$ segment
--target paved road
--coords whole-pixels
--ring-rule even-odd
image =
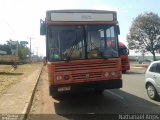
[[[46,117],[51,118],[62,120],[72,119],[75,120],[81,120],[82,118],[87,120],[90,115],[92,116],[94,120],[101,119],[105,119],[109,117],[109,119],[120,119],[122,118],[121,114],[134,114],[138,113],[147,114],[152,114],[150,113],[158,114],[160,110],[160,102],[156,101],[150,100],[147,95],[144,86],[144,73],[145,69],[139,68],[132,68],[132,70],[123,75],[123,87],[122,89],[114,90],[105,90],[103,94],[104,95],[96,95],[92,92],[84,94],[75,95],[73,96],[67,97],[62,101],[55,100],[51,98],[48,94],[48,85],[46,68],[45,67],[40,78],[40,80],[33,103],[28,120],[35,119],[39,119],[39,117],[42,119],[46,119]],[[156,116],[155,120],[159,120],[160,116]],[[145,116],[140,116],[143,117],[147,117]],[[39,115],[34,115],[37,114]],[[153,117],[155,116],[150,116]]]

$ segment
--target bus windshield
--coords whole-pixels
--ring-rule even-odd
[[[118,57],[118,39],[117,41],[118,36],[116,32],[115,27],[110,25],[82,25],[76,26],[49,26],[48,28],[47,41],[47,54],[49,61],[56,61],[73,60],[92,59],[97,59],[111,58]]]
[[[119,54],[122,55],[128,55],[128,49],[125,47],[120,47],[119,50]]]

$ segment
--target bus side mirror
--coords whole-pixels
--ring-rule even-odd
[[[45,21],[44,21],[40,19],[40,35],[46,35],[46,26]]]
[[[116,25],[115,29],[117,34],[120,35],[120,30],[119,25]]]

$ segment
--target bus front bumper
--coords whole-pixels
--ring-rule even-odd
[[[114,80],[107,80],[87,82],[73,83],[68,84],[56,85],[50,85],[49,88],[49,92],[51,96],[53,96],[59,94],[70,93],[74,93],[87,90],[92,89],[98,90],[113,89],[117,89],[122,87],[122,80],[120,79],[116,80],[118,79]]]

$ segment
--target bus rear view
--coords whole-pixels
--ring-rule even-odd
[[[41,22],[41,35],[46,35],[46,55],[48,71],[49,87],[49,91],[51,96],[55,96],[66,93],[71,92],[76,92],[85,90],[90,89],[94,89],[98,93],[102,93],[104,89],[113,89],[122,87],[121,72],[121,63],[118,51],[118,41],[119,29],[116,12],[112,11],[92,10],[54,10],[46,12],[46,20]]]

